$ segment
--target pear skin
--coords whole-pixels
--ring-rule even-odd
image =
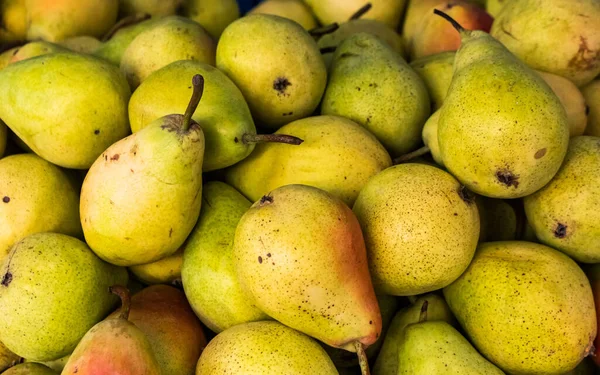
[[[240,17],[240,10],[236,0],[189,0],[184,3],[184,15],[189,18],[201,24],[211,35],[216,40],[218,40],[225,28]]]
[[[9,64],[28,59],[38,56],[59,52],[68,52],[68,49],[54,43],[43,41],[36,41],[28,43],[23,46],[19,47],[13,54],[9,62]]]
[[[77,36],[68,38],[58,42],[59,45],[64,47],[72,51],[81,53],[92,54],[98,49],[103,46],[103,43],[95,37],[87,36]]]
[[[181,270],[183,259],[183,252],[181,249],[171,255],[154,262],[141,265],[133,266],[129,267],[129,269],[135,276],[137,278],[148,285],[159,284],[169,284],[181,279]]]
[[[131,43],[139,34],[153,26],[158,21],[155,19],[148,20],[145,20],[122,28],[118,30],[106,41],[97,49],[93,53],[94,56],[100,57],[112,63],[117,66],[120,66],[123,54]]]
[[[366,1],[360,0],[332,0],[328,1],[316,0],[305,0],[305,2],[312,10],[321,24],[326,25],[336,22],[340,24],[347,21],[362,7],[366,4]],[[391,29],[397,29],[399,24],[403,17],[406,0],[372,0],[368,2],[373,6],[360,18],[367,19],[374,19],[386,23]]]
[[[290,19],[300,24],[307,31],[319,26],[309,7],[301,0],[267,0],[260,3],[249,11],[248,14],[271,14]]]
[[[429,13],[433,11],[434,7],[442,4],[445,0],[407,0],[407,3],[405,11],[405,16],[402,25],[401,32],[406,48],[411,48],[412,42],[415,35],[416,34],[421,22]]]
[[[596,80],[581,88],[586,102],[588,114],[588,119],[587,126],[585,132],[586,135],[600,137],[600,80]]]
[[[242,288],[251,295],[259,308],[273,318],[334,347],[355,351],[357,346],[366,347],[375,343],[382,332],[382,319],[369,273],[364,242],[358,221],[350,209],[338,198],[320,189],[304,185],[287,185],[274,190],[255,203],[242,217],[236,229],[233,249],[234,265]]]
[[[432,111],[438,110],[442,105],[446,96],[452,80],[453,72],[453,67],[456,53],[453,51],[448,51],[432,55],[415,60],[410,63],[411,68],[420,76],[427,87],[432,104]]]
[[[495,18],[497,17],[503,8],[510,0],[486,0],[485,8],[488,13]]]
[[[2,373],[2,375],[58,375],[59,373],[46,366],[42,364],[36,363],[23,363],[15,366]]]
[[[233,262],[233,242],[236,227],[241,217],[251,207],[251,202],[231,186],[217,181],[210,181],[203,186],[203,205],[198,222],[185,244],[182,271],[182,282],[187,297],[195,313],[206,326],[213,331],[219,333],[235,325],[252,321],[267,320],[268,316],[255,306],[251,298],[242,289],[238,281]]]
[[[119,12],[121,17],[131,16],[142,13],[149,14],[154,17],[162,17],[175,15],[182,6],[183,6],[184,0],[119,0]]]
[[[423,141],[426,147],[428,147],[431,154],[434,160],[439,166],[444,167],[443,159],[441,157],[439,148],[438,135],[438,126],[439,122],[440,110],[438,110],[432,114],[426,122],[423,128],[422,135]]]

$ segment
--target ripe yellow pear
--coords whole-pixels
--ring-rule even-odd
[[[188,0],[184,2],[184,15],[189,18],[201,24],[211,35],[216,40],[218,40],[223,31],[227,26],[240,17],[240,10],[236,0]]]
[[[318,26],[318,24],[309,7],[301,0],[267,0],[260,3],[248,12],[248,14],[271,14],[287,18],[297,22],[306,30],[310,30]]]

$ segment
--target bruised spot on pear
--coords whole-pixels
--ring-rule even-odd
[[[1,285],[5,287],[8,287],[12,281],[13,277],[12,273],[11,272],[7,272],[4,276],[2,280]]]
[[[566,237],[567,233],[567,226],[559,222],[556,227],[554,231],[554,236],[561,239]]]
[[[260,201],[260,205],[262,206],[268,204],[273,203],[273,197],[268,195],[264,195],[261,199]]]
[[[474,194],[467,189],[465,185],[461,185],[458,190],[457,192],[459,196],[463,201],[469,205],[474,202]]]
[[[6,196],[4,196],[2,200],[4,204],[5,203],[9,203],[10,201],[10,197]]]
[[[543,148],[539,150],[534,154],[535,159],[539,159],[545,156],[547,152],[547,148]]]
[[[580,35],[580,42],[579,49],[573,58],[568,63],[569,67],[572,67],[581,70],[591,70],[596,69],[599,63],[600,51],[596,50],[596,51],[589,49],[586,38]]]
[[[278,77],[273,83],[273,87],[277,92],[278,90],[278,95],[284,95],[287,88],[287,87],[292,85],[290,81],[285,77]]]
[[[513,187],[517,188],[519,184],[519,176],[514,174],[507,169],[501,169],[503,170],[498,170],[496,173],[496,177],[498,181],[502,184],[507,186],[508,187]]]

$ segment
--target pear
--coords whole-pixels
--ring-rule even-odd
[[[418,297],[412,305],[401,310],[395,315],[385,336],[384,342],[373,368],[373,375],[397,375],[399,366],[398,347],[401,341],[406,327],[411,324],[418,323],[421,315],[421,310],[423,303],[427,302],[428,306],[427,315],[427,321],[444,321],[455,326],[456,322],[452,314],[443,297],[436,294],[428,294]]]
[[[19,362],[21,358],[17,355],[13,353],[0,342],[0,372],[4,371],[8,368]]]
[[[73,36],[86,35],[100,37],[114,25],[117,19],[118,5],[119,0],[87,0],[84,7],[79,2],[71,0],[26,0],[27,24],[27,40],[34,40],[40,39],[53,42],[59,41]]]
[[[363,349],[375,343],[381,334],[382,318],[369,273],[366,250],[358,221],[350,209],[338,198],[320,189],[305,185],[286,185],[272,191],[256,202],[242,217],[236,229],[233,248],[234,265],[241,287],[254,298],[256,306],[273,318],[292,328],[296,329],[334,347],[357,352],[362,368],[367,359]]]
[[[476,249],[480,230],[478,210],[472,196],[452,175],[438,168],[422,164],[410,163],[391,167],[371,178],[361,191],[353,209],[361,225],[369,258],[369,266],[375,288],[380,292],[401,296],[421,294],[445,287],[459,277],[468,266]]]
[[[439,148],[438,135],[438,130],[439,118],[441,111],[437,110],[432,114],[426,122],[423,128],[422,133],[422,138],[426,148],[429,150],[434,160],[439,166],[444,167],[443,158],[442,160]]]
[[[133,24],[126,25],[110,32],[103,39],[103,44],[93,52],[93,55],[97,56],[109,61],[115,65],[120,66],[121,61],[124,53],[135,38],[144,31],[149,29],[158,22],[156,19],[147,19],[147,16],[141,16],[131,20]]]
[[[521,239],[525,219],[522,207],[517,208],[519,201],[513,201],[489,198],[478,196],[476,199],[481,221],[480,242],[507,241]]]
[[[349,205],[353,204],[359,192],[370,178],[391,165],[390,156],[376,138],[364,128],[350,120],[336,116],[315,116],[293,122],[280,128],[275,134],[288,134],[304,140],[301,145],[292,147],[286,145],[274,143],[259,144],[248,158],[228,169],[225,175],[226,181],[241,192],[252,201],[259,200],[262,196],[279,187],[290,184],[304,184],[317,187],[335,195]]]
[[[421,23],[425,17],[433,11],[434,7],[438,6],[444,2],[444,0],[407,0],[405,15],[402,25],[401,32],[406,48],[412,48],[413,39],[417,33]]]
[[[26,39],[28,25],[27,18],[27,9],[26,0],[5,0],[0,3],[0,42],[7,41],[22,41]]]
[[[184,4],[184,15],[189,18],[201,24],[211,35],[217,41],[225,28],[240,17],[240,10],[236,0],[187,0]]]
[[[492,16],[495,18],[499,15],[501,11],[507,3],[511,1],[512,0],[486,0],[485,7],[486,11]]]
[[[118,70],[109,63],[93,57],[69,52],[49,54],[8,66],[0,71],[0,95],[3,99],[0,103],[0,116],[7,126],[37,154],[48,161],[66,168],[85,169],[89,168],[95,159],[110,145],[128,134],[127,105],[130,95],[130,90],[125,79]]]
[[[453,67],[456,53],[453,51],[447,51],[425,57],[415,60],[410,63],[411,68],[420,76],[427,87],[432,104],[432,111],[437,111],[442,105],[447,94],[453,75]]]
[[[595,0],[521,0],[517,1],[509,1],[498,15],[490,32],[492,36],[503,44],[513,53],[530,67],[565,77],[574,82],[577,86],[581,86],[593,80],[600,72],[600,35],[600,23],[596,22],[600,15],[600,3]]]
[[[204,151],[204,137],[200,126],[191,118],[202,96],[205,81],[201,75],[195,75],[192,80],[193,92],[191,100],[184,115],[173,114],[159,118],[143,129],[113,144],[96,160],[86,175],[81,191],[80,216],[86,241],[98,256],[113,264],[128,266],[150,263],[175,253],[184,242],[198,219],[201,203],[202,181],[202,163]],[[131,220],[131,218],[144,218],[144,220]]]
[[[160,368],[160,375],[194,375],[197,362],[201,352],[207,344],[200,322],[190,307],[183,292],[173,287],[165,285],[155,285],[147,288],[132,296],[128,320],[143,332],[148,341]],[[108,318],[118,318],[119,311],[112,313]]]
[[[341,23],[349,20],[358,9],[365,5],[365,0],[305,0],[305,2],[312,10],[321,24]],[[361,18],[378,20],[385,23],[392,29],[397,29],[399,24],[403,17],[406,0],[369,0],[372,6],[368,12],[361,16]]]
[[[600,80],[596,80],[582,88],[582,92],[584,96],[587,105],[587,109],[589,113],[585,134],[593,136],[600,137]]]
[[[43,41],[34,41],[17,48],[13,53],[8,64],[12,64],[16,62],[47,54],[61,52],[66,52],[70,51],[66,48],[54,43]]]
[[[11,247],[21,239],[31,234],[43,232],[52,232],[61,233],[76,237],[82,237],[82,230],[79,218],[79,193],[80,185],[76,183],[72,175],[56,166],[33,154],[18,154],[5,157],[0,160],[0,194],[2,201],[0,208],[0,222],[4,222],[3,229],[0,233],[0,262],[8,254]]]
[[[302,0],[267,0],[260,3],[250,10],[247,14],[269,14],[287,18],[297,22],[306,30],[310,30],[316,28],[318,24],[310,9]]]
[[[438,138],[441,156],[447,169],[471,190],[481,195],[496,198],[517,198],[531,194],[543,187],[557,172],[566,154],[569,136],[569,130],[566,113],[558,98],[541,77],[526,66],[490,35],[482,31],[467,31],[442,12],[435,10],[437,14],[449,20],[461,34],[462,44],[456,55],[452,82],[441,110],[438,126]]]
[[[186,296],[195,313],[208,328],[217,333],[221,332],[235,325],[252,321],[267,320],[268,316],[256,307],[248,295],[244,293],[238,281],[233,262],[233,242],[236,227],[241,217],[250,208],[251,203],[234,188],[222,182],[212,181],[205,184],[203,188],[203,204],[199,220],[184,246],[184,255],[181,276]]]
[[[46,366],[42,364],[36,363],[23,363],[17,365],[2,373],[2,375],[58,375],[59,373]]]
[[[560,170],[546,186],[534,194],[524,198],[525,209],[528,220],[541,242],[565,253],[579,262],[590,263],[600,263],[600,192],[598,188],[600,181],[600,137],[586,136],[572,137],[566,158]]]
[[[95,37],[82,35],[84,36],[77,36],[68,38],[58,42],[59,45],[64,47],[75,52],[91,54],[95,52],[98,49],[103,46],[103,43]]]
[[[122,18],[123,17],[134,15],[142,13],[149,14],[154,17],[161,17],[175,15],[182,6],[183,6],[184,0],[119,0],[119,12]]]
[[[506,372],[512,374],[560,374],[572,370],[590,352],[597,329],[594,301],[590,284],[581,268],[570,258],[558,251],[543,245],[519,241],[481,243],[470,266],[460,278],[444,289],[444,295],[452,311],[475,347],[487,358]]]
[[[219,41],[217,48],[217,67],[225,73],[240,89],[247,101],[255,120],[260,125],[274,130],[289,122],[309,116],[317,107],[324,92],[327,79],[326,68],[316,43],[308,32],[295,22],[278,16],[262,14],[251,14],[232,23],[224,32]]]
[[[121,299],[122,303],[120,314],[115,317],[110,317],[92,327],[81,340],[73,352],[61,374],[66,375],[119,374],[127,375],[132,374],[156,375],[163,374],[150,344],[143,331],[138,328],[128,320],[130,312],[130,299],[129,292],[125,287],[116,285],[110,288],[111,292],[118,295]]]
[[[0,120],[0,160],[4,155],[6,150],[7,142],[7,138],[8,130],[5,124]]]
[[[414,149],[420,144],[422,128],[430,113],[430,104],[426,86],[421,79],[399,55],[376,37],[366,33],[359,33],[345,39],[336,50],[328,83],[321,107],[321,113],[325,115],[335,115],[345,117],[358,123],[373,133],[393,156],[401,155]]]
[[[65,356],[55,360],[42,362],[41,364],[42,364],[59,373],[63,370],[70,357],[71,353],[69,353],[69,354]],[[26,360],[26,363],[32,363],[30,362]]]
[[[197,60],[211,65],[215,65],[216,44],[212,38],[201,25],[196,22],[180,16],[169,16],[158,21],[135,37],[124,52],[121,60],[120,67],[125,74],[132,88],[135,88],[153,72],[173,62],[181,60]]]
[[[53,233],[39,233],[24,238],[15,245],[0,267],[1,282],[0,287],[0,339],[8,349],[18,355],[33,361],[42,361],[53,360],[71,353],[86,331],[103,318],[112,308],[117,300],[107,291],[110,285],[127,282],[127,274],[125,269],[107,264],[96,257],[86,244],[79,240],[66,235]]]
[[[338,375],[335,367],[326,353],[315,341],[305,335],[279,323],[266,321],[267,322],[253,322],[237,325],[217,335],[207,346],[200,357],[195,375],[225,374],[236,374],[242,369],[245,374],[260,374],[331,375]]]
[[[151,263],[133,266],[129,267],[130,272],[137,278],[146,284],[150,285],[157,284],[166,284],[176,282],[181,279],[181,270],[183,259],[183,252],[181,249],[171,255]]]

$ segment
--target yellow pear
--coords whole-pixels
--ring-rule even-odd
[[[180,248],[176,253],[151,263],[134,266],[129,267],[129,270],[141,281],[148,285],[159,284],[166,284],[175,282],[181,279],[181,269],[183,260],[183,252]]]
[[[227,26],[240,17],[240,10],[236,0],[187,0],[184,4],[184,15],[189,18],[201,24],[211,35],[216,40],[218,40],[223,31]]]
[[[267,0],[260,3],[248,12],[248,14],[252,14],[256,13],[261,14],[271,14],[287,18],[297,22],[306,30],[310,30],[318,26],[318,24],[312,12],[302,0]]]

